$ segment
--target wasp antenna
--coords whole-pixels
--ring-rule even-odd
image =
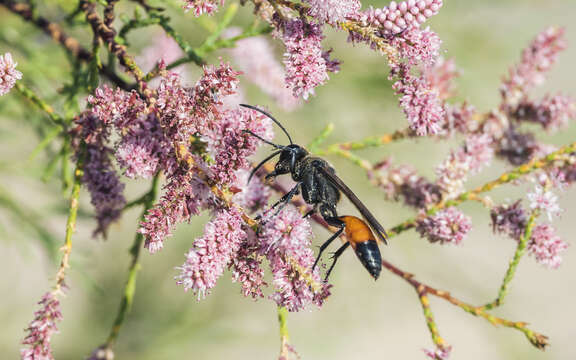
[[[246,129],[242,131],[246,133],[247,133],[270,145],[278,149],[283,150],[287,147],[281,145],[275,144],[265,139],[251,131]]]
[[[287,136],[292,146],[293,142],[288,132],[287,131],[278,120],[277,120],[269,113],[254,106],[246,104],[239,104],[240,106],[248,108],[259,112],[263,114],[269,118],[277,124],[286,135]]]
[[[278,150],[267,157],[258,164],[251,172],[248,179],[247,183],[250,183],[251,179],[258,169],[261,167],[268,161],[274,157],[281,153],[282,150]]]

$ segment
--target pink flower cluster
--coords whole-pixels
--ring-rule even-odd
[[[185,2],[184,6],[183,6],[186,11],[192,10],[193,16],[198,17],[204,14],[212,15],[218,10],[218,6],[224,6],[224,0],[184,0]]]
[[[467,138],[464,145],[456,151],[452,151],[447,159],[437,167],[436,172],[438,178],[437,183],[442,189],[446,197],[455,197],[463,191],[463,186],[468,176],[478,173],[481,169],[492,161],[494,153],[492,145],[492,137],[485,135],[472,135]]]
[[[558,215],[561,213],[561,209],[558,203],[558,198],[551,190],[545,189],[541,186],[537,185],[533,192],[528,193],[528,198],[530,201],[530,208],[533,210],[537,210],[541,212],[546,214],[549,220],[551,221],[553,217]]]
[[[349,18],[354,18],[358,16],[358,13],[361,7],[361,4],[359,0],[308,0],[306,1],[310,6],[308,14],[322,23],[327,23],[335,25],[344,21]]]
[[[51,348],[51,339],[52,335],[58,332],[57,323],[63,318],[60,309],[60,304],[52,292],[48,292],[42,298],[42,300],[37,304],[41,305],[41,309],[35,312],[35,316],[26,330],[28,333],[22,343],[26,346],[20,350],[21,359],[26,360],[50,360],[54,359]]]
[[[184,286],[185,291],[191,290],[198,295],[198,298],[204,298],[209,291],[215,286],[217,280],[222,274],[240,248],[241,244],[246,241],[246,232],[243,228],[243,223],[241,215],[237,209],[232,208],[218,210],[211,221],[206,224],[203,237],[197,238],[194,242],[194,247],[190,249],[186,257],[186,262],[179,268],[180,274],[176,277],[177,283]]]
[[[443,4],[443,0],[406,0],[398,3],[394,0],[387,6],[381,9],[376,9],[370,8],[364,15],[364,21],[371,25],[380,29],[382,35],[396,35],[409,28],[417,28],[433,15],[436,15]]]
[[[314,254],[310,247],[310,239],[312,235],[310,224],[294,206],[287,206],[278,216],[267,220],[260,236],[261,245],[260,252],[268,259],[273,276],[273,282],[276,292],[270,297],[280,306],[286,307],[290,311],[297,311],[302,309],[308,304],[313,302],[320,306],[325,298],[329,295],[329,285],[322,283],[317,269],[311,273],[311,268],[314,262]]]
[[[22,73],[16,69],[17,63],[13,61],[11,53],[5,53],[4,55],[0,55],[0,96],[5,95],[15,85],[16,81],[22,79]]]
[[[567,249],[568,245],[557,235],[555,230],[550,224],[542,224],[534,227],[528,246],[528,251],[535,259],[539,263],[551,269],[557,269],[560,265],[562,261],[560,254]]]
[[[424,217],[417,222],[417,230],[421,236],[427,238],[431,243],[450,244],[459,245],[471,229],[472,225],[471,219],[454,207],[450,207],[440,211],[431,216]]]
[[[504,105],[514,107],[526,96],[527,92],[537,85],[543,83],[545,74],[556,61],[559,53],[566,48],[566,44],[564,38],[564,31],[562,28],[550,27],[538,35],[533,41],[530,46],[523,51],[521,62],[514,67],[510,69],[508,77],[504,79],[501,88],[501,92],[503,99]]]
[[[432,88],[430,84],[424,76],[419,77],[410,73],[410,67],[403,64],[397,68],[392,70],[390,74],[390,80],[397,79],[393,85],[393,89],[401,96],[399,102],[407,118],[411,128],[420,136],[432,135],[441,133],[444,127],[445,111],[437,90]]]
[[[321,27],[316,24],[306,22],[300,19],[295,19],[280,23],[280,28],[282,39],[286,48],[284,55],[284,63],[286,67],[286,83],[292,90],[295,97],[301,97],[306,100],[312,94],[314,94],[314,88],[325,83],[329,77],[327,71],[326,61],[323,55],[321,42],[323,38]]]

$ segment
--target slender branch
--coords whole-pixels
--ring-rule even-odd
[[[502,174],[498,178],[472,190],[464,192],[454,199],[445,201],[431,207],[427,212],[427,216],[432,215],[442,209],[453,206],[457,206],[463,202],[470,200],[480,200],[479,194],[489,191],[518,179],[537,170],[549,165],[558,160],[566,160],[566,155],[576,152],[576,142],[564,146],[548,155],[538,159],[534,159],[528,163],[515,168]],[[391,228],[388,233],[391,237],[412,228],[416,225],[418,218],[411,218]]]
[[[415,289],[418,295],[426,321],[427,326],[431,335],[433,342],[436,346],[438,348],[444,349],[446,346],[444,339],[440,336],[438,328],[436,323],[429,303],[429,299],[422,287]]]
[[[118,337],[122,326],[132,306],[136,287],[136,282],[139,268],[140,270],[139,260],[144,238],[141,233],[137,233],[130,251],[132,258],[128,273],[128,278],[124,290],[119,310],[108,338],[103,348],[111,349]],[[159,175],[156,175],[152,182],[151,188],[145,196],[144,209],[140,217],[142,221],[146,214],[153,206],[157,195],[158,187]]]
[[[91,0],[80,0],[81,6],[86,15],[86,20],[91,24],[94,34],[99,36],[108,46],[110,52],[114,54],[118,59],[121,65],[125,67],[126,71],[132,75],[135,79],[141,92],[147,97],[148,89],[147,89],[143,79],[144,75],[133,59],[128,54],[124,45],[119,44],[116,40],[116,33],[115,29],[107,25],[105,21],[101,18],[96,10],[96,6]],[[109,10],[106,18],[113,17],[113,13]]]
[[[391,134],[387,134],[373,137],[368,137],[362,140],[355,142],[349,142],[333,144],[322,150],[315,152],[319,155],[337,154],[342,155],[341,151],[356,150],[365,149],[365,148],[382,146],[393,142],[415,136],[415,133],[409,128],[398,130]]]
[[[59,24],[50,21],[43,17],[35,15],[31,8],[28,4],[15,2],[11,0],[0,0],[0,5],[4,6],[10,11],[22,17],[22,19],[33,24],[56,41],[70,54],[82,62],[87,63],[91,61],[93,56],[91,52],[81,46],[79,42],[74,38],[66,34]],[[130,86],[111,69],[107,66],[104,66],[99,69],[101,73],[122,89],[126,90],[130,90]]]
[[[51,121],[65,130],[67,128],[67,124],[65,120],[61,116],[56,113],[52,107],[37,95],[33,91],[27,87],[20,81],[15,83],[15,87],[19,93],[32,102],[34,105],[47,114]]]
[[[531,215],[526,225],[525,231],[523,235],[519,240],[513,259],[511,260],[503,281],[499,290],[497,298],[493,301],[481,307],[484,309],[489,310],[502,305],[507,294],[509,284],[514,277],[517,268],[521,259],[525,252],[529,240],[530,240],[535,223],[538,214],[534,211]]]
[[[321,133],[310,142],[307,146],[308,149],[310,153],[315,153],[320,155],[318,151],[318,148],[326,139],[333,131],[334,127],[334,123],[328,123]]]
[[[474,306],[464,302],[452,296],[449,292],[436,289],[430,286],[417,281],[412,274],[403,271],[384,259],[383,266],[391,272],[403,279],[411,285],[420,293],[430,294],[443,299],[459,307],[465,311],[475,316],[483,318],[495,326],[502,326],[516,329],[522,332],[534,346],[542,350],[548,345],[546,336],[533,331],[526,327],[528,323],[512,321],[489,314],[482,306]]]
[[[278,306],[277,309],[279,327],[280,339],[280,354],[279,359],[283,359],[288,360],[291,354],[296,355],[294,350],[292,346],[290,345],[289,340],[289,336],[286,319],[288,313],[285,307]]]
[[[64,245],[62,248],[63,253],[60,265],[56,275],[56,281],[53,292],[57,294],[62,292],[62,288],[65,286],[65,281],[66,271],[69,267],[69,261],[72,249],[72,236],[75,230],[79,203],[79,196],[82,178],[83,176],[84,157],[83,150],[77,162],[71,196],[70,199],[69,213],[66,226],[65,241]]]

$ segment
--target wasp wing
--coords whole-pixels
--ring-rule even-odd
[[[378,221],[374,216],[355,194],[336,174],[325,167],[317,167],[330,181],[332,183],[343,192],[346,196],[355,206],[361,214],[365,220],[369,223],[370,227],[375,231],[379,239],[386,245],[388,236],[384,228]]]

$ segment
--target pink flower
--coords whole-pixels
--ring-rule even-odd
[[[410,69],[404,65],[401,65],[391,72],[389,78],[392,80],[396,78],[393,88],[400,97],[400,105],[408,119],[411,128],[420,136],[432,135],[442,133],[445,120],[445,111],[437,90],[430,87],[430,85],[424,77],[416,77],[410,73]]]
[[[398,3],[394,0],[387,6],[381,9],[374,9],[370,8],[365,14],[366,18],[366,22],[381,29],[382,35],[393,35],[398,34],[409,28],[417,28],[429,18],[434,15],[436,15],[443,4],[443,0],[409,0]]]
[[[240,282],[242,286],[242,294],[247,297],[250,296],[255,299],[264,297],[262,290],[262,288],[267,286],[267,284],[264,280],[264,271],[262,267],[262,260],[263,258],[259,253],[260,246],[258,241],[253,232],[249,232],[247,240],[241,246],[236,255],[229,264],[232,271],[232,280],[235,282]]]
[[[185,2],[184,6],[183,6],[186,11],[192,10],[195,17],[198,17],[204,14],[212,15],[218,10],[218,6],[224,6],[224,0],[184,0]]]
[[[312,94],[314,94],[314,88],[325,83],[329,78],[327,72],[326,61],[323,56],[321,42],[323,38],[322,32],[319,25],[311,23],[307,23],[299,19],[286,21],[282,26],[282,38],[286,48],[284,56],[284,63],[286,67],[286,83],[292,90],[295,97],[301,96],[305,100]]]
[[[265,185],[259,177],[254,176],[248,184],[248,180],[250,171],[243,169],[239,169],[236,174],[236,182],[234,186],[240,190],[239,192],[234,195],[233,200],[234,202],[248,211],[253,212],[265,206],[268,202],[270,195],[270,187]]]
[[[552,66],[556,61],[559,53],[565,49],[566,45],[564,37],[564,29],[555,27],[549,27],[537,36],[532,42],[529,47],[523,51],[521,62],[509,70],[509,75],[504,79],[500,90],[505,104],[509,107],[514,107],[526,96],[527,92],[544,81],[544,75]]]
[[[308,0],[306,1],[310,6],[308,14],[322,23],[328,23],[334,25],[358,14],[361,5],[359,0]]]
[[[257,85],[264,92],[274,99],[279,106],[286,110],[292,110],[300,106],[301,104],[298,98],[293,96],[291,91],[287,87],[285,80],[285,73],[284,69],[280,63],[275,57],[272,49],[268,41],[265,37],[259,36],[236,41],[236,46],[230,50],[230,52],[235,62],[248,80]],[[237,34],[236,28],[227,33],[231,37]]]
[[[434,349],[423,349],[424,352],[427,358],[434,360],[445,360],[449,359],[451,352],[452,348],[450,347],[438,347]]]
[[[28,333],[22,343],[26,346],[20,350],[22,360],[50,360],[54,359],[51,348],[51,339],[52,335],[58,332],[57,323],[62,320],[62,315],[60,311],[60,304],[52,292],[48,292],[42,298],[42,300],[37,304],[41,305],[41,309],[35,312],[35,316],[26,330]]]
[[[547,214],[549,220],[551,221],[553,217],[559,215],[562,210],[558,204],[558,198],[555,194],[548,190],[545,190],[542,186],[536,185],[536,186],[533,192],[528,193],[528,198],[530,201],[530,208]]]
[[[5,53],[4,55],[0,55],[0,96],[5,94],[15,85],[16,81],[22,79],[22,73],[16,69],[17,63],[13,61],[11,53]]]
[[[312,302],[321,305],[323,301],[329,294],[329,286],[321,282],[318,270],[311,272],[311,268],[315,260],[313,252],[310,248],[310,238],[312,234],[310,224],[294,206],[290,205],[279,214],[266,222],[260,236],[261,246],[260,252],[268,258],[273,275],[273,284],[277,291],[270,297],[280,306],[284,306],[290,311],[299,311]]]
[[[454,207],[451,207],[440,211],[431,216],[425,217],[419,220],[418,220],[416,229],[422,237],[426,237],[432,243],[438,242],[441,244],[450,244],[459,245],[471,229],[472,224],[470,218],[462,213]]]
[[[218,210],[211,221],[206,224],[203,237],[197,238],[194,242],[194,247],[190,249],[186,256],[186,262],[179,268],[180,274],[175,277],[177,284],[183,285],[185,291],[191,290],[198,295],[198,299],[205,297],[209,291],[215,286],[217,279],[221,276],[228,265],[239,250],[241,245],[246,239],[247,235],[243,227],[243,222],[240,212],[234,208]]]
[[[214,205],[214,196],[205,182],[198,178],[194,173],[182,171],[178,174],[171,174],[168,182],[164,187],[164,193],[160,201],[145,215],[145,219],[140,225],[139,232],[145,236],[145,247],[152,253],[159,251],[163,246],[164,240],[168,237],[172,235],[173,228],[178,224],[188,219],[192,216],[197,215],[201,210]]]
[[[557,235],[554,228],[551,225],[545,224],[535,226],[532,232],[532,236],[528,244],[528,251],[539,263],[549,268],[554,269],[558,268],[562,261],[560,254],[567,249],[568,245]]]
[[[467,138],[464,145],[456,151],[452,151],[447,159],[437,167],[436,172],[438,179],[437,183],[448,197],[455,197],[463,191],[463,185],[469,175],[477,174],[484,166],[490,163],[494,155],[494,151],[492,147],[492,138],[488,135],[472,135]]]
[[[428,27],[424,29],[414,28],[410,28],[399,35],[392,38],[390,44],[397,49],[398,49],[400,57],[406,59],[409,65],[413,66],[414,65],[420,64],[425,67],[433,66],[439,55],[440,47],[442,42],[436,33]]]
[[[206,131],[203,138],[208,144],[208,150],[213,155],[214,163],[210,168],[214,179],[220,183],[231,184],[235,181],[235,174],[238,169],[247,169],[249,165],[248,157],[254,153],[261,141],[243,130],[249,130],[262,137],[270,141],[273,137],[272,124],[270,120],[262,114],[252,110],[243,108],[235,110],[229,110],[222,114],[222,118],[218,121],[213,123],[210,129]]]

